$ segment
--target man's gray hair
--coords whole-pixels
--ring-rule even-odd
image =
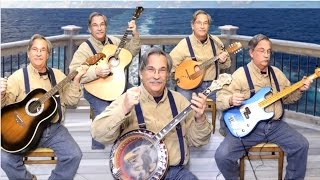
[[[144,53],[141,58],[141,62],[139,67],[139,71],[142,72],[144,70],[148,63],[148,60],[149,56],[154,54],[161,55],[165,56],[167,61],[167,72],[170,73],[172,68],[172,61],[171,57],[160,48],[158,47],[153,47],[151,48]]]
[[[88,27],[90,27],[93,17],[98,16],[102,16],[104,20],[106,26],[107,24],[107,17],[103,14],[98,12],[94,12],[90,14],[88,18]]]
[[[46,41],[47,43],[47,49],[49,56],[50,54],[52,49],[52,45],[50,41],[43,36],[39,34],[34,34],[29,41],[27,51],[29,52],[31,49],[35,40],[38,39],[42,39]]]
[[[271,43],[270,39],[266,36],[262,34],[258,34],[254,36],[253,37],[250,41],[249,40],[248,47],[250,50],[254,50],[254,49],[260,41],[265,40],[269,41]]]
[[[211,25],[212,19],[210,15],[206,12],[202,10],[196,10],[198,11],[194,12],[192,17],[191,24],[193,24],[196,20],[196,19],[199,14],[203,14],[207,16],[209,25]]]

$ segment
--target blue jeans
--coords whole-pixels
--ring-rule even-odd
[[[187,90],[181,89],[181,88],[177,86],[176,89],[177,87],[177,92],[179,92],[180,93],[190,101],[192,97],[192,94],[193,92],[198,93],[203,92],[205,90],[211,85],[212,81],[203,81],[198,87],[191,90]],[[207,97],[215,101],[216,99],[216,94],[217,93],[213,92]]]
[[[284,151],[287,157],[288,164],[286,168],[286,172],[285,179],[303,180],[305,176],[306,170],[307,160],[309,145],[308,140],[282,120],[276,120],[271,121],[263,121],[257,124],[256,128],[247,136],[241,138],[245,148],[249,148],[259,143],[265,142],[269,142],[274,143],[280,146]],[[239,175],[239,166],[237,160],[244,156],[245,154],[244,148],[239,138],[235,137],[228,131],[226,137],[221,143],[216,152],[215,157],[216,162],[219,169],[223,175],[225,179],[238,179]]]
[[[76,173],[80,163],[82,157],[82,153],[78,145],[68,131],[63,125],[59,124],[52,124],[45,129],[39,142],[38,147],[48,147],[53,149],[58,159],[57,164],[55,168],[51,173],[49,180],[59,180],[63,179],[68,180],[72,180]],[[26,167],[23,163],[23,154],[12,154],[1,150],[1,167],[6,173],[9,179],[32,179],[32,175],[27,171]]]
[[[84,98],[89,102],[90,106],[93,111],[93,119],[98,115],[104,111],[106,107],[110,105],[112,101],[106,101],[98,98],[94,96],[84,89],[83,88],[84,92]],[[91,148],[94,149],[104,149],[105,147],[106,146],[92,138],[92,144]]]
[[[164,179],[165,180],[198,180],[198,178],[196,176],[183,166],[170,166],[166,175]]]

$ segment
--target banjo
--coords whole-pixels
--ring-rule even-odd
[[[168,152],[166,146],[162,140],[166,134],[170,131],[180,122],[192,111],[191,104],[183,110],[183,111],[173,118],[173,120],[157,133],[144,129],[137,129],[126,133],[116,140],[111,150],[110,159],[110,167],[112,175],[115,179],[136,180],[152,179],[153,180],[161,179],[164,175],[167,169],[168,165]],[[207,97],[210,93],[216,90],[221,89],[223,85],[231,83],[232,79],[231,75],[223,73],[219,75],[218,79],[213,81],[211,85],[203,92]]]

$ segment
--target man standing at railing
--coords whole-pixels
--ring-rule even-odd
[[[110,35],[106,36],[107,28],[107,17],[99,12],[94,12],[89,15],[88,22],[88,29],[91,35],[89,39],[81,44],[78,49],[75,53],[73,57],[72,61],[69,67],[70,71],[74,70],[77,67],[82,63],[89,57],[97,53],[101,52],[104,47],[109,44],[120,45],[120,39]],[[99,63],[101,64],[91,66],[81,80],[83,84],[90,82],[99,78],[105,78],[110,74],[111,70],[109,66],[105,63]],[[110,106],[111,101],[107,101],[99,98],[91,94],[84,89],[84,98],[89,102],[93,115],[92,120],[105,109],[109,104]],[[133,20],[128,23],[128,29],[132,31],[132,37],[130,41],[125,44],[124,48],[130,51],[133,57],[140,51],[141,45],[139,34],[137,30],[136,24],[134,20]],[[104,145],[92,139],[92,149],[104,149]],[[102,91],[104,89],[99,89]]]
[[[216,36],[209,35],[209,30],[212,20],[210,15],[206,12],[202,10],[199,10],[194,13],[192,18],[191,25],[193,33],[186,38],[182,39],[170,53],[173,61],[173,65],[172,72],[176,80],[177,87],[177,91],[181,93],[190,101],[193,92],[198,93],[202,92],[211,85],[212,81],[218,77],[220,69],[228,69],[231,65],[231,60],[229,54],[224,50],[224,46],[220,39]],[[197,63],[202,64],[213,59],[217,56],[217,60],[205,67],[195,66],[193,70],[194,64],[187,65],[187,67],[180,72],[183,72],[180,77],[180,73],[176,71],[179,68],[184,68],[184,65],[180,65],[188,60],[192,63],[193,61]],[[198,71],[202,71],[203,78],[201,84],[196,84],[199,77],[195,80],[191,77],[192,73]],[[208,97],[209,98],[215,101],[215,92]],[[183,87],[178,84],[186,84],[191,87]],[[191,71],[187,72],[190,67]]]
[[[73,106],[77,104],[82,95],[80,85],[80,78],[85,73],[88,68],[87,66],[81,66],[77,67],[78,73],[71,82],[62,87],[54,97],[56,104],[50,103],[51,99],[47,100],[41,104],[37,104],[49,94],[44,94],[39,88],[48,91],[55,87],[55,84],[59,83],[66,78],[63,72],[53,68],[48,68],[47,64],[52,48],[50,41],[41,35],[35,34],[29,41],[27,53],[30,63],[26,68],[22,68],[13,73],[8,79],[1,78],[1,107],[15,103],[14,107],[7,109],[9,111],[14,111],[15,117],[4,116],[7,118],[13,118],[8,120],[2,119],[2,123],[1,128],[6,127],[11,127],[2,129],[2,140],[4,139],[3,134],[8,134],[7,140],[3,140],[8,144],[2,143],[1,160],[1,167],[5,172],[10,180],[25,179],[29,179],[36,180],[36,176],[27,171],[26,167],[23,162],[24,151],[29,148],[36,148],[32,146],[28,148],[32,143],[29,139],[23,136],[32,136],[32,139],[40,137],[36,147],[47,147],[53,149],[58,161],[48,180],[57,179],[73,179],[79,166],[82,155],[81,149],[71,135],[66,127],[60,123],[64,118],[64,113],[67,105]],[[21,144],[26,143],[21,149],[15,150],[5,148],[12,139],[12,146],[17,146],[22,147]],[[47,126],[41,126],[41,123],[45,124],[50,113],[53,113]],[[30,132],[35,124],[37,127],[35,132]],[[54,111],[49,109],[56,107]],[[4,130],[9,131],[8,133],[4,133]],[[4,109],[2,109],[2,116],[4,113]],[[40,132],[43,127],[44,132]],[[20,139],[21,143],[16,141]],[[5,121],[9,124],[4,124]]]
[[[230,85],[225,87],[217,93],[217,108],[228,113],[229,108],[235,108],[239,107],[239,113],[232,114],[226,123],[229,129],[225,138],[221,143],[216,152],[215,159],[219,169],[223,175],[225,179],[239,179],[239,171],[238,160],[248,153],[246,149],[264,142],[276,143],[286,154],[288,164],[286,168],[286,174],[285,179],[301,180],[305,177],[309,145],[308,140],[302,135],[288,125],[282,118],[284,112],[283,105],[297,102],[301,97],[303,92],[309,89],[312,82],[313,81],[307,78],[303,80],[301,85],[297,89],[293,89],[289,81],[281,70],[273,66],[270,66],[271,48],[271,41],[265,35],[259,34],[251,39],[248,44],[251,62],[235,71],[232,76],[233,79]],[[266,94],[261,94],[261,90],[266,87],[271,87],[271,95],[279,92],[284,93],[284,89],[291,88],[293,92],[289,94],[284,94],[283,98],[276,99],[275,96],[266,95],[276,101],[264,108],[262,104]],[[235,136],[247,131],[247,135],[239,136]],[[234,129],[230,128],[230,124],[234,126]],[[253,96],[249,101],[244,101]],[[246,120],[240,119],[245,116]],[[252,126],[253,130],[249,131]]]

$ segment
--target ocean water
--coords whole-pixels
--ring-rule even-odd
[[[218,27],[224,25],[233,25],[239,27],[238,34],[252,36],[259,33],[263,33],[271,38],[298,41],[320,44],[319,27],[320,9],[202,9],[209,13],[213,17],[213,21],[210,31],[214,34],[219,34]],[[104,8],[102,9],[1,9],[1,43],[29,39],[33,34],[38,33],[47,36],[58,35],[63,33],[60,27],[68,25],[76,25],[82,27],[80,34],[87,34],[87,19],[90,13],[94,11],[103,12],[108,18],[108,34],[123,34],[127,26],[127,22],[131,19],[134,9],[108,9]],[[191,29],[190,24],[192,13],[198,9],[158,9],[146,8],[139,17],[138,22],[138,28],[140,33],[144,35],[177,34],[191,34]]]

